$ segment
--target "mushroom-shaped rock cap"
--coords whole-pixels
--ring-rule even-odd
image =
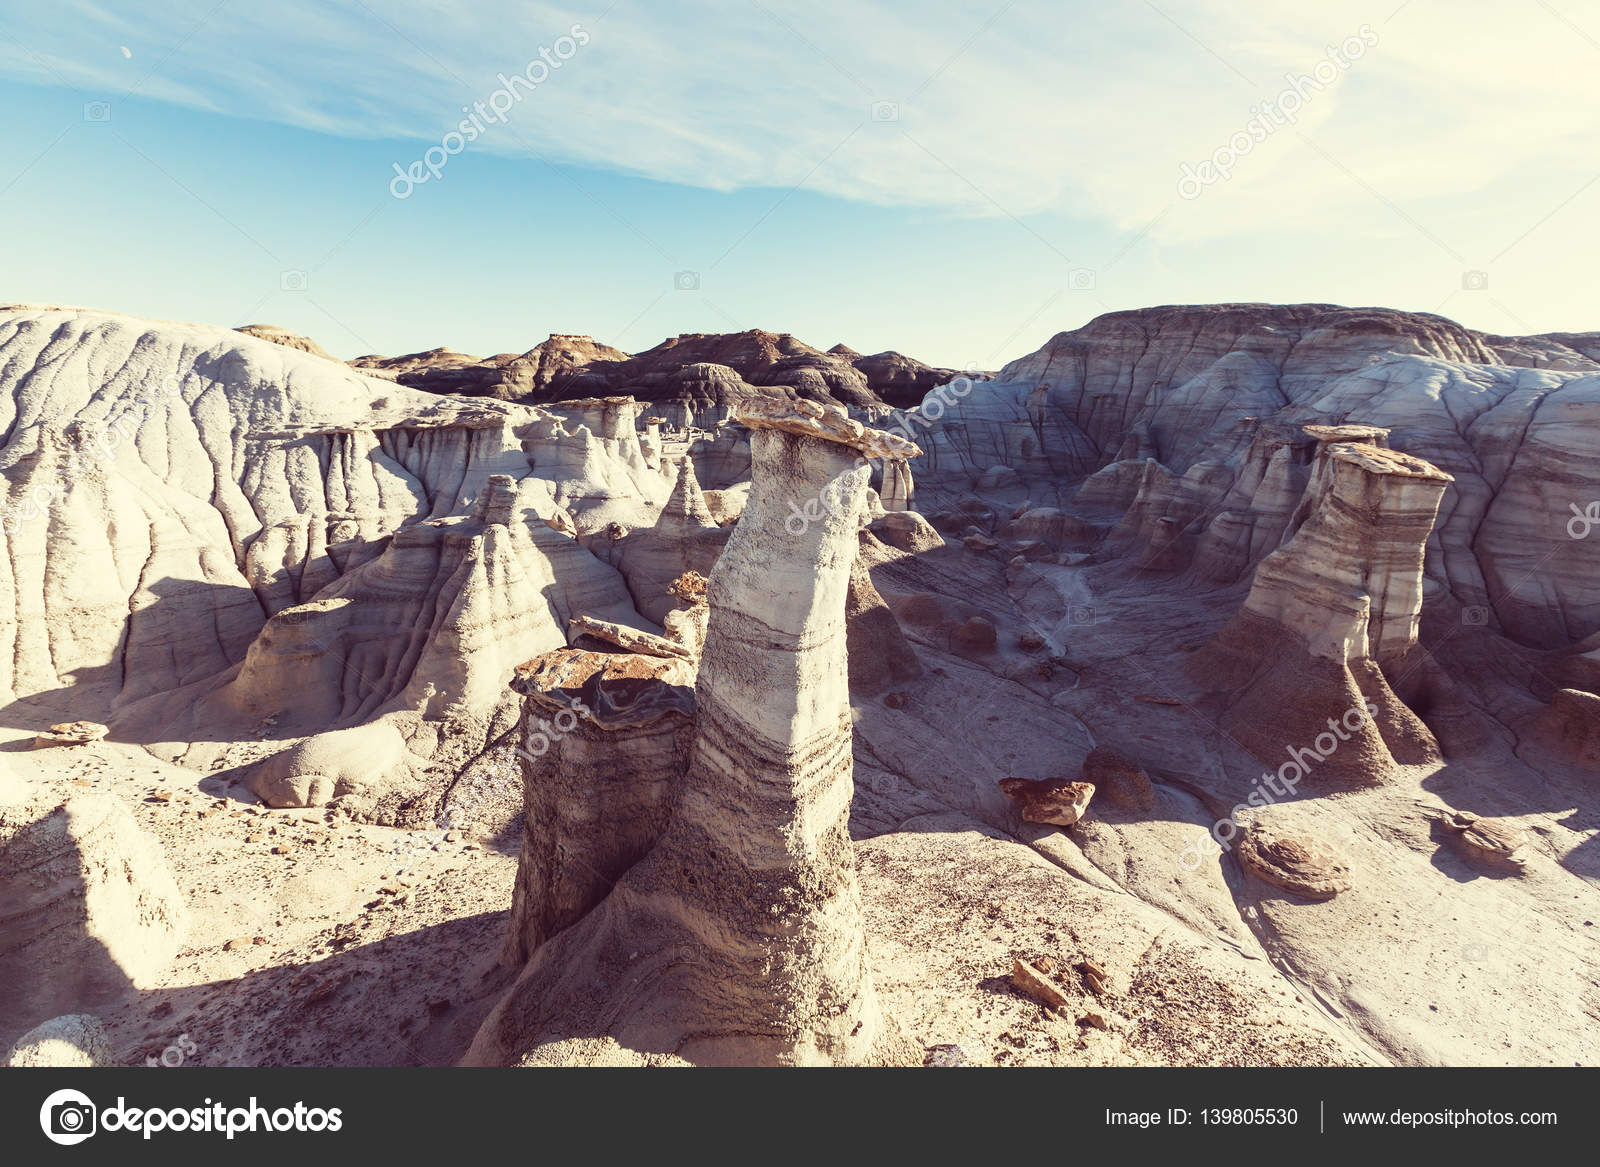
[[[1329,425],[1310,424],[1302,426],[1303,432],[1321,442],[1328,443],[1338,442],[1367,444],[1381,446],[1388,440],[1390,429],[1383,427],[1355,424]]]
[[[888,432],[868,427],[850,418],[841,407],[826,407],[804,399],[788,400],[764,396],[743,402],[735,412],[735,421],[752,429],[772,429],[836,442],[857,449],[869,458],[901,461],[920,456],[922,451],[915,443]]]
[[[555,711],[572,710],[605,730],[642,726],[674,713],[687,717],[695,716],[695,665],[680,657],[662,657],[625,653],[607,653],[567,648],[552,650],[517,667],[510,688]]]
[[[629,395],[611,395],[613,396],[578,398],[560,401],[555,403],[559,407],[565,409],[579,409],[605,407],[605,406],[642,405]]]
[[[697,571],[691,570],[685,572],[669,584],[667,589],[668,593],[686,603],[697,604],[707,602],[708,578]]]
[[[1431,479],[1443,482],[1454,482],[1454,477],[1421,458],[1397,451],[1361,443],[1338,443],[1328,447],[1330,456],[1337,460],[1358,466],[1374,474]]]

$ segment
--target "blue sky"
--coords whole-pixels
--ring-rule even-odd
[[[311,336],[341,357],[449,346],[471,352],[523,351],[552,331],[584,332],[634,352],[676,333],[759,327],[872,352],[891,347],[943,365],[994,367],[1107,310],[1165,303],[1312,300],[1436,311],[1492,332],[1600,329],[1600,4],[1594,0],[1326,2],[1307,12],[1277,2],[969,3],[502,3],[119,2],[0,3],[0,298],[81,304],[167,319],[274,323]],[[397,200],[390,182],[433,149],[438,173]],[[504,117],[479,116],[473,142],[460,131],[477,104]],[[530,76],[508,92],[499,74]]]

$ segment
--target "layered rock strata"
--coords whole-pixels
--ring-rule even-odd
[[[1418,642],[1425,547],[1443,494],[1453,478],[1419,458],[1364,443],[1328,442],[1320,444],[1292,535],[1259,565],[1243,607],[1192,665],[1192,674],[1214,688],[1235,689],[1222,728],[1260,759],[1281,759],[1286,750],[1315,755],[1315,764],[1293,754],[1302,770],[1375,780],[1389,776],[1397,762],[1438,761],[1438,749],[1431,733],[1391,689],[1384,673],[1408,673],[1428,664]]]
[[[869,1053],[877,1028],[848,823],[853,773],[847,672],[846,599],[868,487],[860,456],[886,448],[887,437],[817,408],[757,405],[739,414],[751,431],[755,473],[750,500],[709,580],[710,621],[695,690],[697,709],[693,745],[672,818],[661,838],[588,916],[545,942],[479,1032],[469,1062],[684,1059],[695,1063],[800,1064],[861,1062]],[[797,530],[785,520],[815,498],[831,499],[817,521]]]
[[[513,900],[511,928],[503,954],[504,962],[520,969],[548,938],[581,920],[605,898],[620,877],[650,850],[665,830],[688,760],[695,714],[695,668],[683,658],[559,649],[519,666],[512,687],[523,699],[517,754],[523,778],[523,842]]]

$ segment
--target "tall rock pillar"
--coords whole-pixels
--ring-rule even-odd
[[[592,913],[544,943],[481,1029],[468,1060],[481,1063],[685,1060],[713,1064],[849,1064],[866,1059],[878,1027],[848,820],[853,784],[846,637],[846,599],[870,477],[866,458],[915,456],[916,448],[814,404],[759,401],[744,408],[737,419],[752,430],[753,485],[749,501],[709,579],[709,627],[695,689],[696,723],[687,771],[666,832]]]

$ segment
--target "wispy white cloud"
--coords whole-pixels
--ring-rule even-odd
[[[1305,7],[1274,0],[1154,0],[1116,5],[1023,1],[756,0],[750,3],[620,1],[606,9],[504,0],[246,4],[177,0],[157,7],[117,0],[63,0],[13,13],[0,46],[0,74],[112,95],[141,80],[146,97],[345,135],[437,142],[471,104],[577,22],[592,41],[474,149],[526,153],[717,190],[795,185],[847,199],[966,215],[1062,213],[1132,230],[1169,209],[1152,234],[1162,244],[1193,243],[1272,229],[1432,235],[1446,256],[1487,253],[1516,237],[1585,176],[1600,110],[1600,8],[1570,0],[1508,8],[1498,0],[1336,0]],[[1207,158],[1247,121],[1251,110],[1365,25],[1379,42],[1286,127],[1241,160],[1229,180],[1189,203],[1174,197],[1181,164]],[[893,121],[873,118],[881,102],[895,105]]]

